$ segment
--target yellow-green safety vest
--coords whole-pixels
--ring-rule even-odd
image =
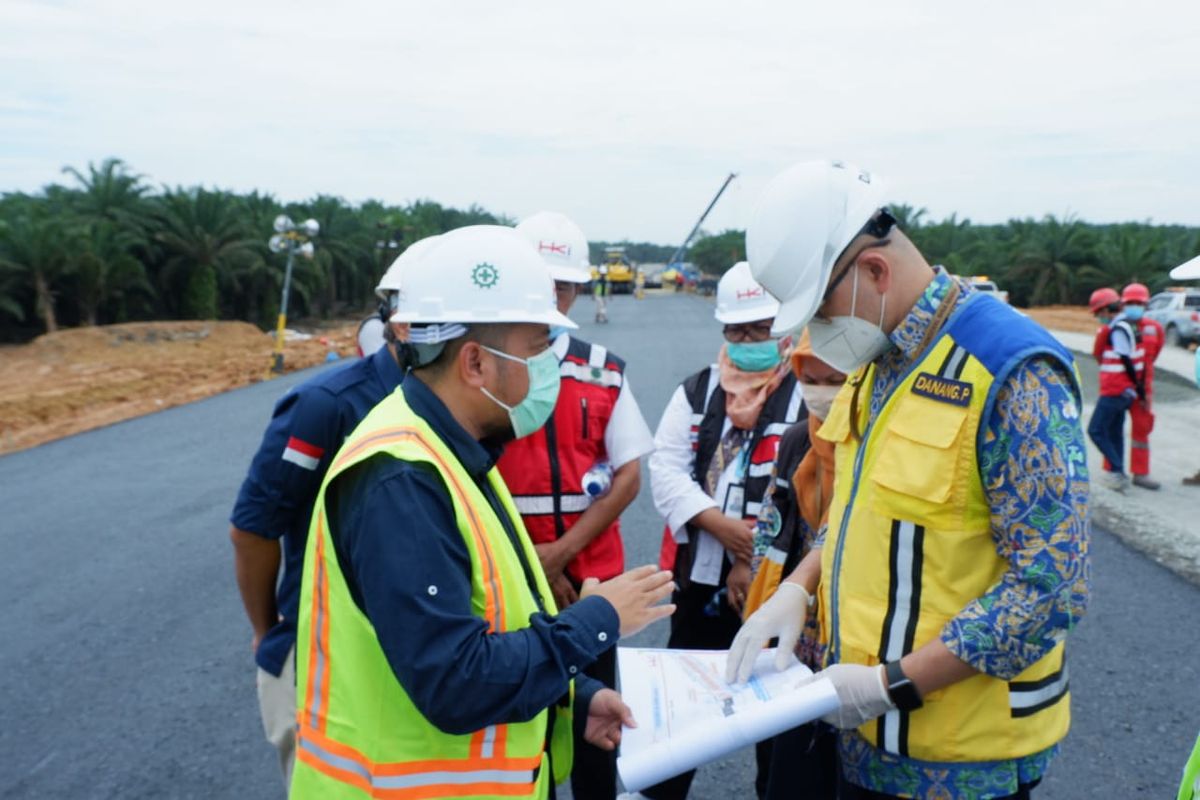
[[[352,599],[337,559],[324,503],[328,487],[342,472],[377,454],[432,467],[442,477],[450,493],[459,531],[471,556],[472,611],[487,622],[491,634],[528,628],[530,616],[539,610],[517,553],[495,512],[468,472],[426,422],[408,407],[402,391],[395,391],[367,415],[336,455],[318,495],[306,550],[297,638],[297,754],[290,793],[291,798],[386,798],[392,800],[427,798],[547,797],[549,792],[546,746],[549,711],[543,711],[527,722],[496,724],[467,736],[445,733],[429,722],[414,704],[388,664],[372,624]],[[486,476],[516,530],[546,610],[557,611],[536,554],[497,469]],[[550,758],[556,783],[569,776],[572,761],[571,688],[565,703],[556,704]]]
[[[1061,360],[1074,374],[1071,355],[1040,329],[988,298],[974,297],[952,316],[938,338],[887,397],[877,418],[868,426],[873,366],[856,376],[838,395],[818,435],[836,445],[836,475],[819,587],[820,627],[828,643],[828,661],[874,665],[895,660],[940,637],[943,627],[971,601],[988,593],[1009,566],[996,552],[977,456],[981,424],[1008,372],[1035,352]],[[1008,682],[982,673],[928,695],[922,708],[908,713],[894,710],[858,728],[867,741],[892,754],[933,762],[963,762],[1011,759],[1039,752],[1063,738],[1069,727],[1069,686],[1062,642],[1022,673]],[[857,380],[862,380],[857,420],[862,442],[853,437],[850,424],[851,402]],[[1077,480],[1062,453],[1061,480]],[[1012,341],[1002,343],[1000,330],[1011,334]]]

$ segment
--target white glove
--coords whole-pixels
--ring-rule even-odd
[[[809,680],[828,678],[836,690],[840,704],[837,710],[822,717],[823,721],[839,729],[853,729],[896,708],[888,695],[884,666],[870,666],[855,664],[835,664],[812,676]]]
[[[795,583],[783,581],[774,593],[740,628],[733,642],[727,658],[726,679],[729,683],[744,683],[749,679],[760,652],[770,639],[778,637],[778,647],[775,661],[777,669],[782,670],[788,666],[806,620],[810,602],[810,595],[803,587]]]

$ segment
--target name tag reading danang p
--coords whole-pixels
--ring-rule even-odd
[[[973,386],[968,383],[936,376],[929,373],[922,372],[917,377],[912,387],[913,393],[941,402],[962,406],[967,406],[970,402],[972,396]]]

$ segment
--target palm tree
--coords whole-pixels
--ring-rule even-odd
[[[1154,283],[1161,279],[1166,266],[1163,260],[1161,238],[1150,227],[1134,224],[1124,224],[1106,229],[1096,249],[1097,266],[1082,271],[1081,276],[1093,286],[1122,286],[1133,282]]]
[[[1093,265],[1093,246],[1091,233],[1085,225],[1072,215],[1068,215],[1061,220],[1048,214],[1040,223],[1030,220],[1014,220],[1009,223],[1015,233],[1010,253],[1012,264],[1007,276],[1016,285],[1019,281],[1027,287],[1027,302],[1031,305],[1071,302],[1081,272]]]
[[[917,208],[908,204],[895,204],[889,207],[889,211],[896,220],[898,227],[905,232],[921,227],[927,214],[927,209],[923,207]]]
[[[218,315],[218,283],[227,281],[240,262],[262,257],[263,243],[255,236],[241,207],[229,193],[198,188],[167,190],[158,200],[155,218],[158,227],[153,239],[165,249],[166,261],[159,278],[161,294],[183,318],[212,319]],[[169,301],[179,297],[177,305]]]
[[[72,232],[58,216],[51,214],[45,201],[18,194],[5,197],[2,212],[7,221],[0,229],[0,267],[9,273],[9,282],[22,282],[33,291],[36,316],[42,321],[47,333],[58,330],[55,290],[58,283],[70,268],[69,254],[73,246]],[[9,313],[13,312],[13,300],[10,295],[4,304]],[[18,315],[23,318],[25,314],[21,310]]]
[[[69,166],[63,168],[62,172],[74,177],[80,185],[80,191],[75,203],[75,210],[89,220],[103,219],[131,227],[140,227],[145,223],[148,209],[144,198],[150,187],[142,182],[142,176],[130,172],[122,160],[115,158],[107,158],[98,167],[89,161],[86,175],[76,168]]]
[[[106,220],[102,220],[86,225],[81,240],[82,250],[75,264],[75,290],[82,320],[89,325],[96,325],[102,309],[106,309],[110,318],[117,321],[123,321],[129,317],[128,301],[139,296],[153,300],[154,290],[147,278],[144,264],[131,254],[131,249],[137,238],[126,229]]]

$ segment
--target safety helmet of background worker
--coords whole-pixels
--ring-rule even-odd
[[[715,318],[724,324],[737,324],[774,318],[779,311],[780,305],[753,277],[750,266],[745,260],[728,269],[718,282]]]
[[[1148,303],[1150,296],[1148,288],[1144,284],[1138,283],[1132,283],[1123,288],[1120,298],[1121,302],[1126,303]]]
[[[429,251],[439,237],[435,235],[418,240],[405,249],[392,263],[385,272],[375,290],[376,295],[380,300],[387,301],[389,297],[389,293],[398,291],[401,287],[401,274],[406,265],[413,263],[425,253]]]
[[[521,221],[515,228],[520,233],[531,243],[550,269],[553,280],[575,283],[586,283],[591,281],[588,242],[581,228],[568,217],[558,212],[541,211]]]
[[[1095,314],[1111,305],[1119,304],[1121,299],[1115,290],[1109,287],[1103,287],[1094,291],[1091,295],[1089,301],[1089,307],[1092,314]]]
[[[754,211],[746,232],[747,255],[753,275],[781,304],[772,330],[777,334],[791,332],[807,324],[819,308],[835,262],[866,223],[884,204],[884,191],[880,177],[840,161],[813,161],[794,165],[774,178],[764,191]]]

